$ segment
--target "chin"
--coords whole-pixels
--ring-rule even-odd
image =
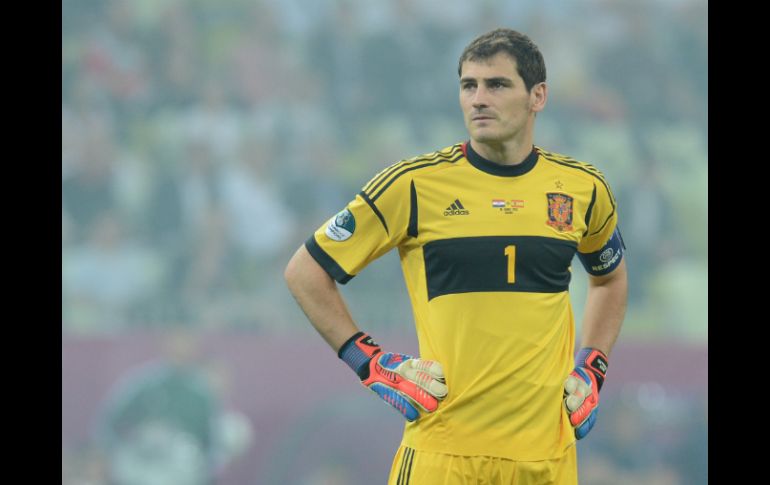
[[[483,130],[477,130],[471,134],[471,138],[476,141],[482,143],[493,143],[499,141],[500,137],[496,134],[487,132]]]

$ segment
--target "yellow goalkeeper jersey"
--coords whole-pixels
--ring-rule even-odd
[[[610,239],[617,222],[616,202],[604,177],[594,166],[535,147],[522,164],[502,167],[482,158],[465,142],[393,164],[374,176],[344,209],[319,228],[305,244],[311,254],[338,283],[346,283],[373,260],[397,247],[412,305],[421,357],[442,363],[450,393],[435,412],[406,425],[402,444],[415,449],[462,455],[485,455],[525,461],[560,458],[576,439],[562,403],[563,382],[574,366],[575,325],[568,292],[573,255],[598,251]]]

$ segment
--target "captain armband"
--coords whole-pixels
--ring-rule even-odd
[[[586,271],[590,274],[596,276],[602,276],[610,273],[620,264],[625,250],[625,246],[618,228],[616,227],[610,239],[602,248],[595,252],[589,253],[582,253],[578,252],[578,256]]]

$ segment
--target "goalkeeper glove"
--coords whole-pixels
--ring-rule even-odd
[[[379,345],[374,342],[371,337],[363,332],[358,332],[348,339],[339,350],[338,356],[357,373],[363,385],[375,392],[386,402],[396,409],[410,422],[419,418],[420,410],[430,413],[437,409],[439,400],[444,398],[448,391],[445,381],[442,367],[438,362],[418,359],[406,354],[383,352]]]
[[[608,366],[606,355],[599,350],[587,347],[580,350],[576,358],[576,366],[565,381],[564,388],[564,402],[568,412],[570,421],[575,431],[575,436],[579,440],[585,437],[594,425],[598,414],[599,392],[603,384]]]

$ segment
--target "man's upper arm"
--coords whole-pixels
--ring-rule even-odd
[[[597,277],[611,274],[621,264],[625,251],[625,245],[618,227],[618,215],[616,203],[610,188],[604,179],[600,177],[594,185],[595,196],[591,211],[587,214],[588,226],[585,233],[578,246],[578,257],[589,275]]]
[[[306,241],[305,246],[316,261],[339,283],[346,283],[371,262],[384,254],[397,245],[405,238],[411,210],[410,196],[411,180],[407,176],[385,179],[385,183],[377,184],[378,178],[382,178],[381,174],[372,178],[345,208],[317,229],[313,235]]]
[[[600,275],[596,275],[588,274],[589,286],[600,286],[622,279],[627,279],[627,271],[625,259],[621,259],[611,272]]]

